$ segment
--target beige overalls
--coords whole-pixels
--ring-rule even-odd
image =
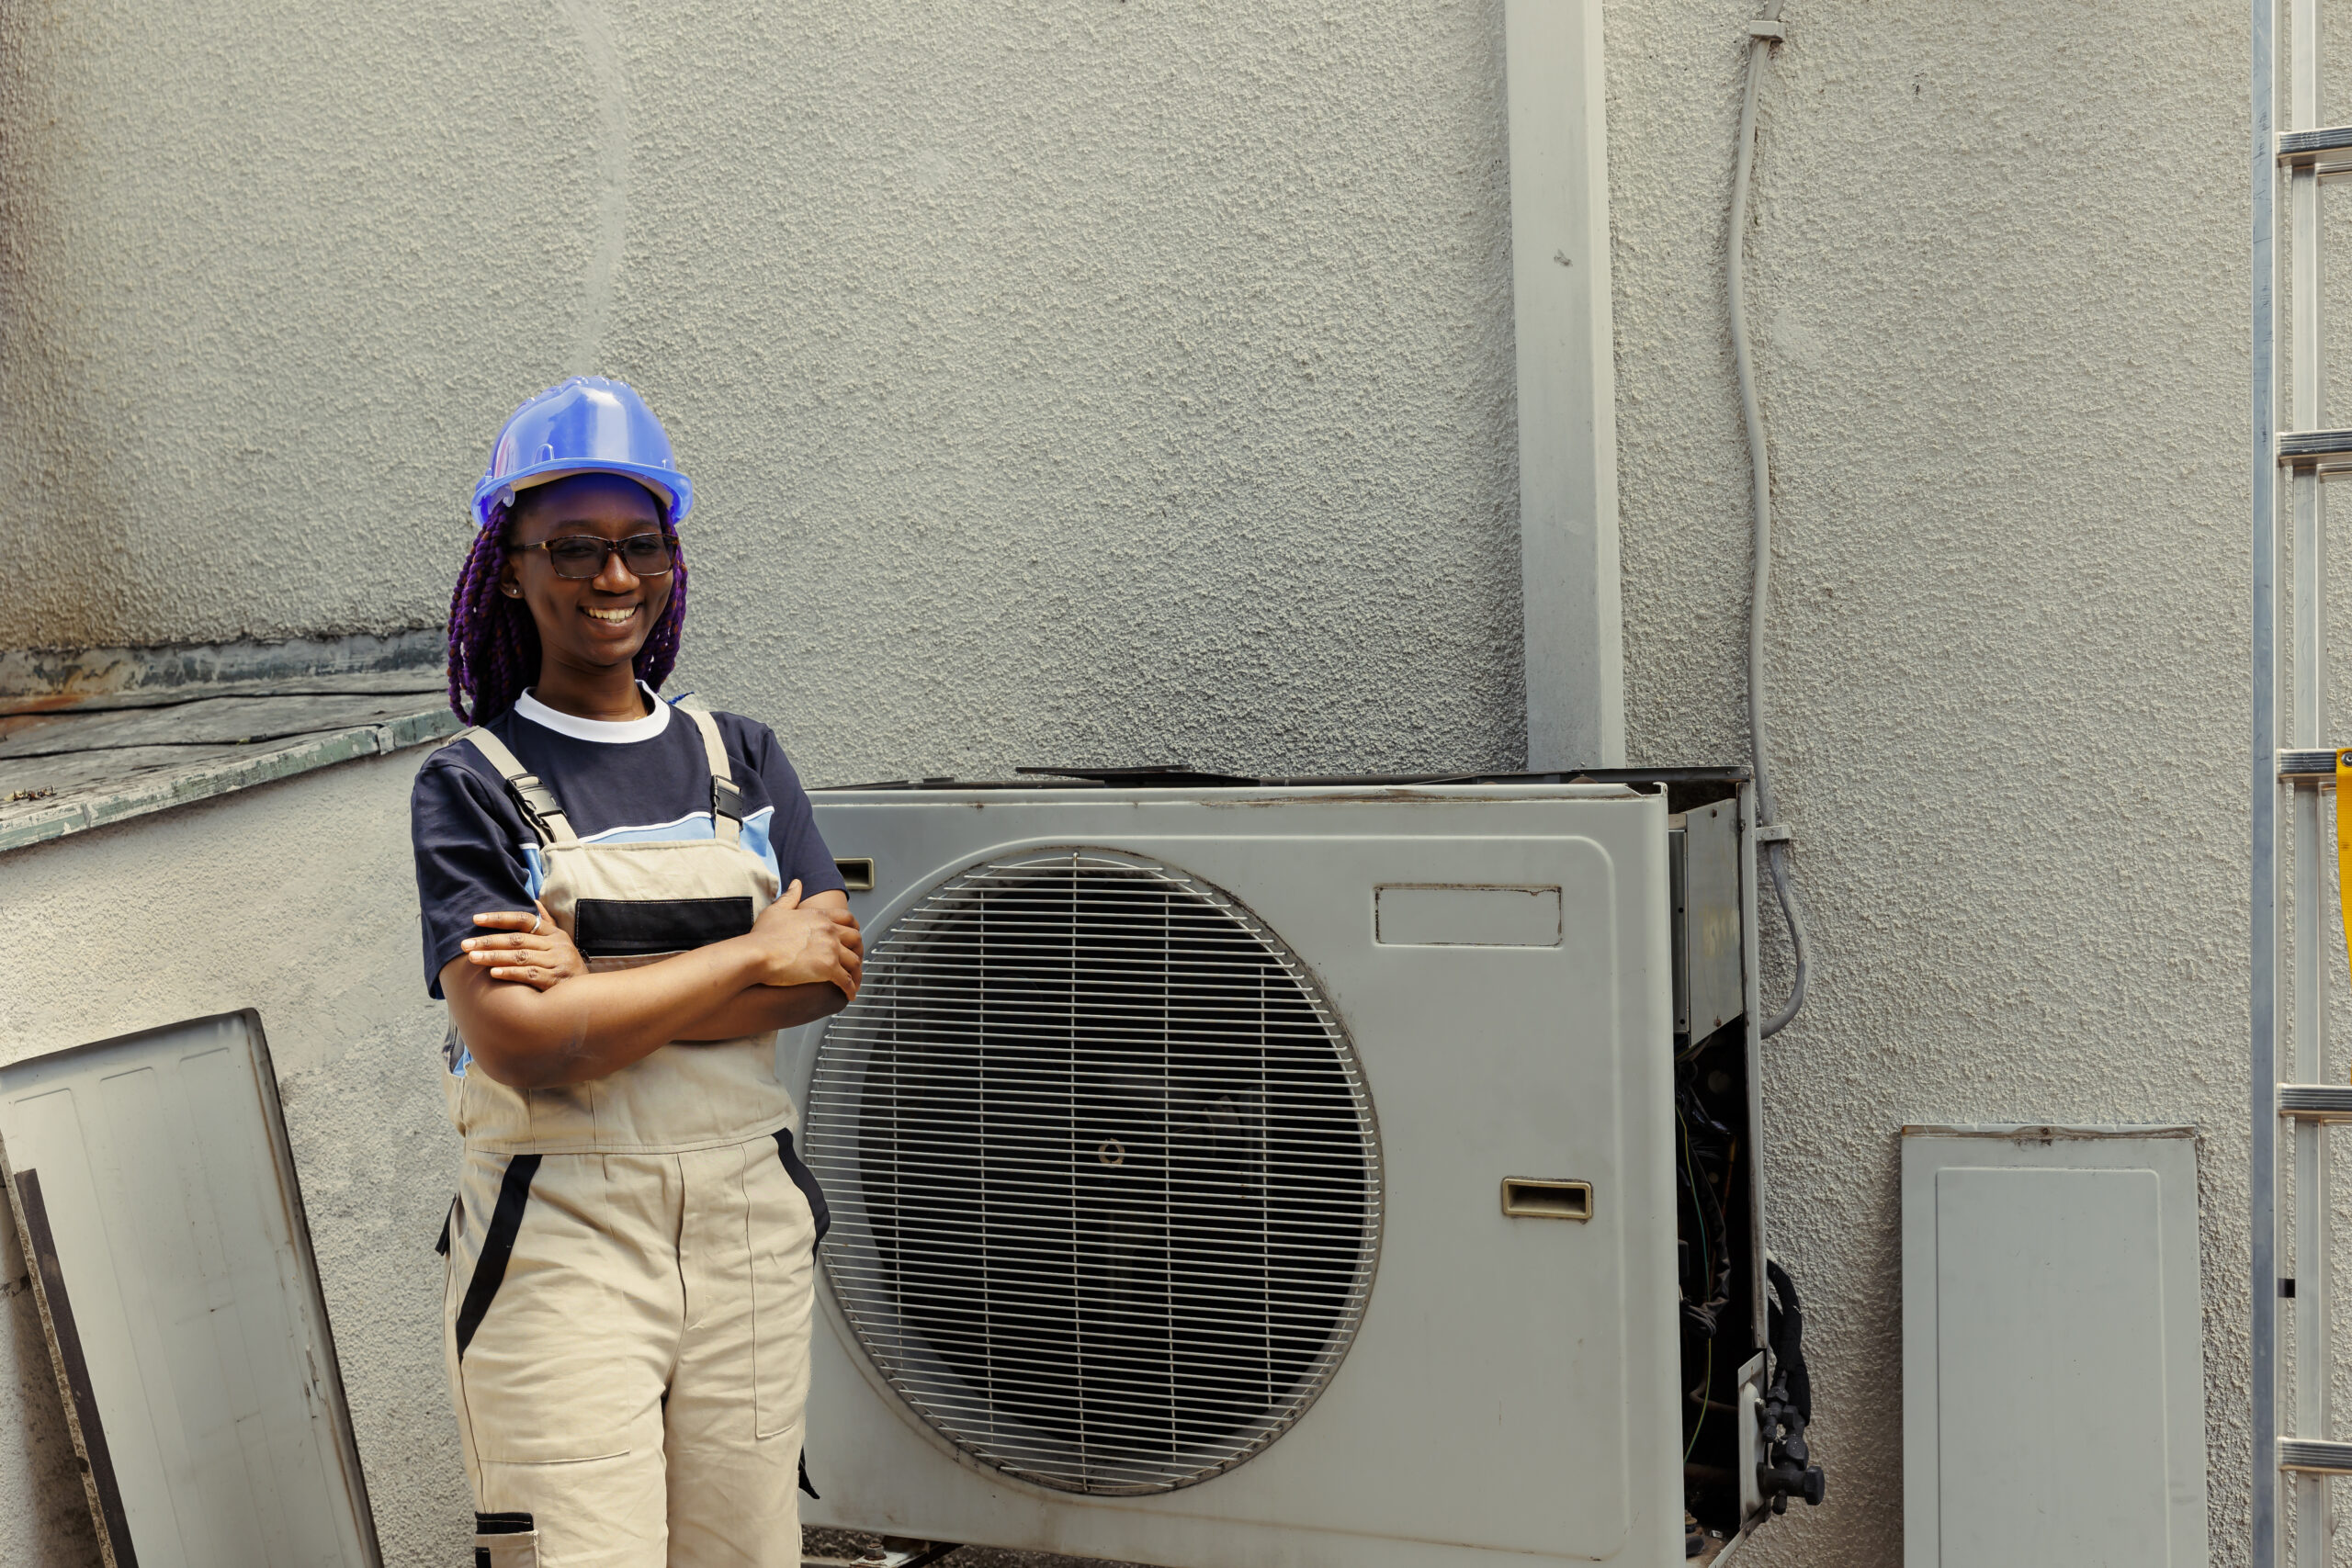
[[[792,1147],[792,1101],[775,1077],[774,1033],[715,1043],[673,1043],[595,1082],[520,1092],[493,1081],[475,1064],[447,1078],[450,1113],[465,1141],[464,1171],[447,1235],[445,1352],[476,1510],[476,1568],[694,1568],[801,1563],[797,1495],[820,1194]],[[778,895],[775,874],[740,842],[741,803],[717,724],[706,711],[678,704],[701,731],[713,778],[714,839],[585,844],[573,834],[555,794],[481,728],[461,735],[500,771],[542,847],[545,906],[598,971],[652,962],[667,953],[640,950],[685,927],[720,936],[743,930]]]

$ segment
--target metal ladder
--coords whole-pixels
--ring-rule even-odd
[[[2323,126],[2320,109],[2320,0],[2253,0],[2253,536],[2252,1153],[2253,1564],[2283,1568],[2282,1505],[2292,1501],[2296,1568],[2325,1568],[2330,1543],[2326,1478],[2352,1474],[2352,1444],[2329,1440],[2332,1342],[2327,1125],[2352,1122],[2352,1086],[2325,1083],[2324,1008],[2335,948],[2326,896],[2322,791],[2335,784],[2337,754],[2327,741],[2324,474],[2352,471],[2352,429],[2327,429],[2324,404],[2319,183],[2352,170],[2352,125]],[[2277,347],[2280,240],[2288,242],[2291,380],[2281,433]],[[2291,572],[2287,587],[2288,671],[2279,668],[2279,474],[2288,475]],[[2291,1274],[2280,1259],[2280,1130],[2292,1127],[2289,1167],[2295,1206]],[[2291,1300],[2295,1350],[2291,1402],[2280,1419],[2280,1303]],[[2281,951],[2292,1006],[2291,1078],[2280,1081]],[[2292,891],[2283,900],[2278,882],[2281,792],[2290,798]],[[2278,25],[2283,14],[2290,52],[2286,126],[2276,124]],[[2278,200],[2283,177],[2287,197],[2283,232]]]

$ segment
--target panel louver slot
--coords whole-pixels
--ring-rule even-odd
[[[830,1282],[865,1352],[912,1408],[955,1444],[995,1468],[1060,1490],[1127,1494],[1166,1491],[1213,1477],[1261,1450],[1300,1416],[1333,1374],[1359,1322],[1377,1257],[1380,1163],[1371,1107],[1351,1048],[1308,975],[1274,936],[1222,893],[1169,868],[1110,851],[1078,849],[983,864],[944,884],[893,925],[870,955],[860,998],[828,1025],[818,1051],[808,1112],[808,1152],[834,1205],[834,1227],[822,1252]]]

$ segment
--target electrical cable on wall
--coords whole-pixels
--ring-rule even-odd
[[[1748,343],[1745,309],[1744,243],[1759,83],[1767,52],[1785,36],[1779,19],[1784,0],[1770,0],[1764,17],[1748,23],[1747,72],[1727,236],[1726,273],[1729,324],[1751,470],[1754,568],[1749,619],[1748,712],[1757,805],[1757,830],[1792,947],[1793,971],[1789,993],[1780,1011],[1760,1025],[1759,1035],[1769,1038],[1788,1024],[1803,1006],[1809,971],[1809,941],[1802,908],[1788,876],[1789,833],[1781,827],[1770,772],[1764,691],[1764,626],[1768,609],[1771,558],[1770,464]],[[1817,1506],[1826,1494],[1824,1472],[1810,1460],[1806,1432],[1811,1417],[1810,1377],[1802,1348],[1802,1314],[1792,1282],[1781,1264],[1767,1256],[1766,1277],[1774,1301],[1768,1305],[1768,1338],[1772,1373],[1758,1416],[1765,1450],[1754,1479],[1775,1514],[1783,1513],[1792,1495]]]
[[[1747,698],[1758,838],[1792,947],[1793,975],[1782,1009],[1761,1024],[1760,1034],[1769,1038],[1788,1024],[1804,1005],[1809,971],[1809,938],[1801,905],[1788,877],[1788,831],[1781,827],[1770,769],[1765,710],[1764,628],[1769,604],[1771,526],[1770,463],[1748,343],[1744,298],[1744,243],[1759,81],[1770,48],[1784,36],[1779,19],[1784,0],[1770,0],[1763,18],[1748,25],[1747,62],[1727,236],[1727,289],[1729,325],[1751,471],[1754,565],[1747,663]]]

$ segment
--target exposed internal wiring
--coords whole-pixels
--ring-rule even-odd
[[[1688,1122],[1681,1110],[1678,1106],[1677,1118],[1680,1135],[1685,1176],[1690,1187],[1693,1213],[1700,1244],[1702,1263],[1701,1279],[1711,1286],[1714,1273],[1711,1243],[1704,1212],[1700,1203],[1701,1188],[1691,1156],[1690,1139]],[[1710,1290],[1710,1300],[1699,1309],[1703,1312],[1713,1305]],[[1713,1325],[1710,1320],[1706,1325],[1712,1330]]]
[[[1695,1449],[1709,1409],[1709,1397],[1712,1388],[1714,1340],[1711,1337],[1707,1342],[1699,1415],[1694,1424],[1683,1458],[1683,1463],[1688,1464]]]
[[[1700,1204],[1698,1180],[1691,1156],[1689,1125],[1679,1107],[1677,1116],[1682,1147],[1684,1170],[1691,1187],[1692,1209],[1701,1245],[1702,1278],[1712,1282],[1714,1271],[1705,1217]],[[1708,1413],[1713,1380],[1713,1324],[1710,1318],[1703,1372],[1698,1390],[1699,1410],[1682,1459],[1687,1465],[1695,1449]]]
[[[1745,310],[1744,244],[1760,77],[1773,38],[1751,32],[1727,235],[1727,288],[1729,324],[1751,470],[1754,570],[1749,618],[1747,702],[1758,828],[1777,827],[1779,817],[1770,773],[1765,708],[1764,630],[1769,604],[1771,549],[1770,479],[1769,457],[1750,354]],[[1793,970],[1789,993],[1781,1010],[1762,1024],[1759,1033],[1768,1038],[1790,1023],[1804,1004],[1809,971],[1809,939],[1802,908],[1789,879],[1786,840],[1770,840],[1765,845],[1767,866],[1792,946]],[[1778,22],[1784,0],[1770,0],[1762,21]]]
[[[1729,1131],[1708,1112],[1687,1083],[1678,1088],[1676,1111],[1681,1152],[1680,1181],[1688,1195],[1699,1247],[1700,1269],[1693,1283],[1686,1283],[1682,1295],[1682,1314],[1690,1325],[1710,1338],[1717,1332],[1721,1314],[1730,1302],[1731,1260],[1728,1250],[1730,1221],[1724,1194],[1718,1190],[1712,1177],[1702,1177],[1719,1160],[1727,1172],[1730,1161]],[[1691,1125],[1694,1117],[1710,1137],[1706,1151],[1702,1155]]]

